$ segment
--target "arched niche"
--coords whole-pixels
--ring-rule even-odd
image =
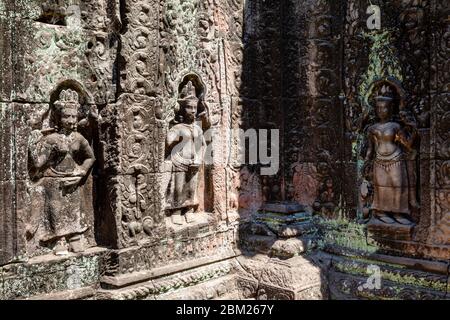
[[[174,109],[174,118],[170,121],[167,134],[165,155],[167,165],[172,168],[168,171],[170,175],[166,180],[168,181],[165,189],[166,214],[171,220],[173,225],[182,226],[186,224],[193,224],[200,219],[205,219],[206,216],[213,211],[213,200],[212,163],[205,163],[203,158],[200,166],[184,166],[177,162],[189,161],[187,159],[181,160],[182,157],[179,149],[174,155],[173,150],[177,150],[176,143],[180,137],[191,137],[188,139],[194,139],[200,137],[204,139],[204,148],[206,151],[208,143],[206,132],[211,126],[209,115],[209,108],[205,101],[206,91],[206,87],[203,81],[199,75],[193,72],[189,72],[181,76],[178,84],[176,107]],[[195,119],[185,113],[185,108],[192,104],[196,99],[198,102],[196,110]],[[184,186],[182,181],[185,181]]]
[[[56,252],[58,238],[49,238],[48,234],[53,222],[51,217],[56,213],[53,205],[49,207],[50,202],[61,202],[61,214],[63,214],[66,205],[79,213],[83,231],[78,234],[82,240],[77,249],[72,244],[72,249],[83,251],[97,245],[96,225],[98,218],[98,194],[94,191],[99,188],[99,169],[97,161],[100,157],[98,126],[98,111],[89,92],[78,82],[70,79],[60,82],[50,93],[48,110],[43,114],[38,114],[32,118],[40,118],[33,122],[28,143],[28,165],[30,182],[29,187],[30,209],[27,218],[26,238],[27,242],[27,255],[32,256],[48,253],[50,251]],[[80,149],[74,151],[76,156],[71,155],[72,163],[76,163],[66,172],[71,172],[75,168],[85,164],[83,156],[78,161],[77,154],[88,154],[89,166],[71,191],[62,190],[62,197],[54,195],[59,192],[57,187],[47,181],[48,170],[54,170],[52,165],[36,165],[43,148],[48,141],[59,141],[60,132],[58,126],[61,113],[56,107],[58,100],[62,99],[64,91],[74,93],[71,101],[78,101],[76,116],[78,138],[69,138],[80,142],[73,143]],[[76,196],[65,198],[67,194],[73,193],[76,189]],[[64,238],[69,242],[75,236],[71,235]],[[65,179],[59,172],[55,179]],[[63,159],[64,165],[57,168],[64,167],[66,159]],[[61,148],[56,144],[56,149]],[[64,180],[59,183],[64,184]]]

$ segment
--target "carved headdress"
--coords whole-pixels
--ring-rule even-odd
[[[59,100],[55,102],[56,109],[61,112],[63,108],[68,108],[76,110],[78,110],[79,106],[80,106],[78,93],[76,91],[69,89],[65,90],[62,90],[59,96]]]
[[[377,95],[375,98],[375,100],[380,101],[393,101],[395,98],[394,92],[392,91],[392,87],[386,84],[384,84],[379,90]]]
[[[182,89],[179,95],[179,97],[178,102],[181,103],[189,101],[199,101],[199,100],[196,94],[196,89],[192,82],[193,81],[189,81]]]

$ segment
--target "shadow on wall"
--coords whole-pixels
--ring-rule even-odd
[[[311,45],[309,38],[311,33],[315,34],[310,28],[318,27],[314,17],[308,19],[309,10],[314,10],[314,0],[299,4],[293,1],[272,1],[248,0],[245,5],[243,39],[244,51],[242,71],[243,71],[239,97],[240,129],[279,129],[279,159],[280,169],[276,175],[266,176],[260,175],[261,165],[246,165],[239,168],[239,211],[241,222],[239,233],[239,246],[243,254],[241,265],[245,270],[239,279],[244,287],[253,289],[251,298],[264,299],[325,299],[329,296],[327,283],[326,262],[319,254],[308,249],[310,237],[307,230],[296,230],[290,235],[278,233],[269,217],[264,224],[255,220],[255,215],[266,203],[299,203],[292,186],[293,168],[297,162],[302,162],[310,167],[317,162],[315,144],[321,144],[313,136],[314,122],[309,115],[312,91],[308,89],[308,69],[313,58],[308,55]],[[311,206],[318,196],[317,192],[307,195],[310,188],[306,188],[299,196],[305,196]],[[311,228],[312,224],[306,224],[302,227]],[[331,10],[328,5],[324,10]],[[337,20],[341,16],[336,14]]]
[[[254,285],[257,296],[267,297],[268,289],[261,293],[263,286],[282,288],[291,287],[288,283],[277,282],[281,272],[296,270],[296,277],[303,273],[302,264],[294,261],[303,259],[321,265],[319,255],[309,254],[297,235],[277,237],[271,225],[276,215],[266,216],[266,223],[256,223],[252,217],[263,204],[295,201],[309,205],[324,201],[334,204],[338,210],[329,215],[327,236],[334,261],[345,260],[354,265],[361,256],[373,258],[368,264],[379,265],[381,260],[395,258],[399,265],[404,264],[403,258],[432,259],[448,260],[448,251],[442,245],[448,225],[445,216],[446,203],[443,190],[436,202],[427,190],[441,185],[429,178],[440,169],[430,167],[430,144],[440,144],[439,132],[433,133],[433,127],[440,128],[440,123],[430,124],[430,106],[436,112],[442,112],[439,105],[430,104],[430,85],[427,81],[430,69],[428,58],[433,51],[429,51],[431,38],[417,36],[433,29],[423,17],[428,5],[391,3],[380,5],[385,13],[382,32],[371,34],[374,38],[369,41],[360,36],[367,33],[365,13],[369,3],[365,1],[343,1],[307,0],[295,5],[292,1],[248,1],[245,6],[243,75],[239,98],[242,129],[280,129],[280,172],[274,176],[260,176],[260,165],[250,165],[240,168],[240,186],[239,203],[241,219],[240,235],[240,248],[246,257],[254,260],[242,264],[258,281]],[[379,80],[396,76],[397,67],[402,75],[402,85],[409,96],[406,108],[397,110],[397,120],[390,122],[390,126],[402,127],[405,132],[402,144],[396,139],[395,143],[411,149],[408,164],[396,159],[397,176],[402,176],[402,194],[392,182],[375,185],[376,192],[364,192],[357,168],[366,160],[359,156],[358,139],[371,139],[368,131],[357,128],[364,112],[360,97],[372,92],[369,88]],[[361,270],[357,277],[333,264],[333,270],[328,273],[327,266],[321,272],[323,297],[328,291],[326,281],[327,273],[332,281],[340,281],[340,295],[347,298],[366,297],[357,286],[349,289],[350,284],[366,278],[367,272]],[[374,203],[383,208],[370,217],[374,210],[365,210],[367,226],[359,223],[358,198],[369,195],[383,195],[383,200],[368,200],[367,208],[374,208]],[[306,188],[297,188],[293,168],[303,173],[299,178],[313,178]],[[403,204],[401,210],[387,204],[396,194]],[[379,167],[367,171],[379,179],[387,177]],[[399,29],[395,40],[384,41],[394,27]],[[435,228],[442,228],[440,239],[433,240]],[[303,253],[300,257],[288,258],[288,252]],[[264,256],[281,254],[281,259],[260,258]],[[377,100],[391,100],[388,91]],[[404,214],[409,205],[413,222]],[[374,113],[372,126],[382,117]],[[447,160],[446,155],[436,147],[437,154]],[[444,274],[449,266],[443,261]],[[384,296],[386,292],[369,293]],[[415,135],[420,135],[419,139],[408,139]],[[279,261],[284,267],[274,267]],[[417,124],[419,133],[414,132]]]

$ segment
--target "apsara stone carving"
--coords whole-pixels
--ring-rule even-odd
[[[83,251],[83,235],[89,227],[83,223],[83,215],[88,214],[80,209],[82,199],[81,188],[95,161],[94,153],[86,138],[77,132],[78,114],[80,107],[78,93],[70,89],[61,91],[59,98],[55,103],[54,113],[55,119],[55,127],[49,130],[42,131],[38,130],[33,131],[29,141],[30,167],[30,175],[32,180],[43,189],[44,210],[42,220],[44,231],[38,240],[45,244],[53,244],[55,254],[59,255],[68,253],[68,249],[75,252]],[[28,237],[32,237],[34,233],[32,229],[27,229]]]
[[[416,124],[412,118],[408,116],[405,110],[400,111],[400,122],[393,121],[395,102],[395,88],[387,83],[381,86],[375,99],[376,103],[375,109],[379,121],[368,128],[368,149],[366,155],[367,164],[373,160],[372,167],[372,180],[374,192],[371,208],[374,217],[387,224],[398,223],[406,225],[413,224],[412,211],[419,209],[416,194],[416,167],[415,162],[416,158],[415,141],[417,137]]]
[[[167,204],[166,210],[171,210],[172,222],[176,224],[183,224],[182,217],[184,213],[188,223],[193,222],[195,218],[193,215],[199,204],[197,192],[198,186],[200,169],[203,164],[206,144],[202,127],[197,124],[197,120],[202,118],[208,116],[207,109],[200,113],[198,108],[200,101],[196,93],[196,89],[193,83],[189,81],[183,87],[180,92],[178,102],[180,106],[177,122],[173,127],[168,130],[166,141],[166,149],[167,159],[171,164],[171,175],[166,197]]]

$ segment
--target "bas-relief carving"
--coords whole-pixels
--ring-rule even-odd
[[[227,117],[226,98],[217,93],[240,94],[242,65],[245,61],[242,45],[235,36],[236,43],[215,41],[219,31],[225,33],[242,27],[238,12],[227,17],[227,12],[212,10],[213,2],[183,1],[175,0],[162,4],[162,13],[157,2],[135,1],[125,1],[128,29],[123,38],[120,87],[123,93],[119,98],[119,106],[104,108],[102,123],[105,161],[102,174],[109,178],[108,187],[111,194],[121,247],[142,244],[141,240],[158,240],[167,238],[167,233],[157,233],[164,214],[172,215],[175,223],[180,222],[178,211],[184,214],[201,205],[206,188],[204,180],[213,172],[214,191],[227,189],[227,195],[216,201],[227,201],[227,210],[238,211],[242,218],[257,210],[263,201],[277,198],[281,192],[279,179],[261,178],[249,168],[227,168],[230,179],[226,182],[212,170],[207,172],[194,165],[185,165],[184,160],[201,155],[201,151],[190,148],[188,158],[167,156],[164,160],[164,153],[170,151],[172,136],[198,137],[204,135],[204,127],[186,131],[191,124],[180,118],[169,126],[165,113],[168,100],[177,101],[180,74],[197,71],[205,80],[213,125],[224,125],[221,120]],[[308,82],[311,95],[318,99],[307,101],[309,117],[304,121],[295,107],[290,110],[288,119],[295,119],[289,132],[293,139],[292,149],[286,150],[288,154],[297,153],[300,139],[302,148],[317,149],[321,155],[314,159],[292,160],[286,167],[290,170],[287,189],[288,198],[312,205],[325,216],[332,217],[340,192],[332,162],[340,154],[329,147],[326,135],[334,136],[331,109],[335,109],[334,101],[323,98],[336,93],[336,77],[326,64],[334,64],[330,55],[334,46],[326,41],[332,34],[332,22],[329,16],[316,17],[330,11],[326,1],[312,1],[313,20],[310,27],[308,53],[312,60]],[[398,195],[399,203],[411,205],[418,185],[413,176],[419,169],[410,164],[415,161],[414,156],[396,141],[402,159],[376,159],[380,146],[373,146],[375,156],[370,158],[380,165],[367,170],[370,176],[381,177],[364,187],[367,201],[375,208],[381,203],[386,214],[377,214],[385,222],[394,219],[410,224],[409,212],[394,209],[405,206],[389,204],[379,199]],[[108,56],[103,56],[110,36],[98,33],[88,42],[86,51],[91,69],[100,68],[99,73],[89,76],[89,83],[98,84],[98,89],[94,90],[95,101],[108,102],[108,95],[104,90],[114,77]],[[438,163],[436,177],[441,188],[436,193],[436,232],[435,243],[448,243],[448,193],[442,185],[446,185],[446,164]],[[404,141],[409,140],[411,133],[406,120],[398,118],[381,131],[382,123],[374,123],[368,135],[374,141],[378,133],[389,140],[393,137],[386,131],[393,130],[404,131]],[[187,261],[195,248],[182,249],[172,244],[167,255],[163,248],[157,256],[171,256],[170,262]],[[51,125],[39,122],[48,111],[44,110],[29,122],[33,130],[44,130]],[[43,195],[54,186],[43,183],[34,192]],[[164,109],[145,95],[160,96],[161,91]],[[446,154],[444,134],[442,147],[437,147],[436,153],[443,158]],[[412,47],[423,46],[423,41],[416,41],[416,36],[410,32]],[[80,121],[80,132],[91,132],[90,124]],[[268,95],[278,92],[278,81],[272,81]],[[239,0],[219,4],[228,10],[227,5],[240,8]],[[263,68],[268,72],[267,77],[277,78],[268,62]],[[412,25],[411,13],[406,13],[403,18],[407,28]],[[305,124],[315,129],[307,138],[303,133]],[[105,2],[101,1],[91,9],[105,9]],[[92,194],[92,190],[81,185],[77,190]],[[270,288],[262,288],[260,297],[267,297]],[[262,54],[274,43],[266,40]],[[416,117],[421,126],[426,126],[427,120]],[[71,180],[70,172],[60,171],[70,177],[51,177]],[[36,207],[45,210],[37,195]],[[275,10],[270,10],[263,17],[273,17]],[[394,211],[403,211],[404,217],[393,215]],[[194,107],[180,107],[181,114]],[[394,180],[399,177],[399,184],[381,182]],[[58,197],[49,200],[64,202],[66,198]],[[256,111],[250,117],[258,119],[260,112]],[[200,247],[218,240],[213,237]],[[418,110],[428,110],[417,102]],[[415,97],[411,101],[422,101],[422,97]],[[57,146],[58,153],[63,153],[64,148]],[[40,143],[36,143],[29,148],[39,148]],[[169,163],[168,167],[161,165],[165,159]],[[264,35],[270,38],[273,28]],[[76,200],[69,207],[77,208]],[[78,211],[68,210],[68,216]],[[161,12],[164,18],[159,26]],[[105,229],[114,234],[114,228]],[[395,192],[382,192],[386,188]],[[231,31],[225,38],[234,36]],[[391,164],[400,170],[390,169]],[[272,55],[264,55],[269,61]],[[446,130],[444,124],[438,130]],[[82,196],[74,193],[74,199]],[[78,223],[71,223],[77,229]],[[217,146],[224,147],[221,141]]]
[[[117,235],[108,237],[113,246],[126,247],[148,241],[153,241],[164,233],[162,226],[163,219],[161,210],[163,197],[161,196],[162,176],[160,172],[164,151],[163,145],[165,137],[163,135],[166,129],[164,121],[158,119],[161,107],[160,102],[157,98],[134,94],[122,94],[116,104],[108,105],[101,113],[102,120],[100,126],[103,155],[103,166],[105,183],[107,187],[106,196],[108,200],[102,203],[102,209],[113,215],[111,220],[106,219],[101,223],[102,229],[101,234],[109,233],[108,228],[113,228],[110,223],[114,224]]]
[[[338,125],[339,117],[337,104],[340,85],[338,67],[339,59],[334,53],[341,40],[334,31],[339,29],[339,19],[333,19],[333,4],[326,1],[310,1],[306,6],[288,3],[289,10],[286,16],[290,27],[286,31],[290,40],[283,45],[284,59],[298,64],[282,67],[284,78],[288,79],[283,87],[283,107],[286,111],[284,123],[285,129],[283,157],[286,189],[285,193],[288,200],[295,201],[314,207],[316,211],[328,216],[337,206],[337,201],[327,201],[336,190],[331,191],[326,189],[327,178],[340,172],[336,161],[339,157],[339,146],[334,139],[339,135]],[[333,189],[338,189],[341,185],[335,185]],[[303,65],[301,60],[309,62]],[[298,32],[292,32],[298,28]]]
[[[206,148],[206,142],[202,126],[202,122],[209,122],[209,113],[207,108],[203,110],[199,110],[199,106],[205,105],[197,96],[196,88],[192,82],[188,81],[181,89],[179,96],[178,103],[180,109],[175,119],[175,123],[168,131],[166,141],[166,160],[171,166],[170,170],[171,175],[166,195],[166,209],[171,216],[173,223],[180,225],[184,223],[182,215],[184,215],[187,223],[191,223],[195,221],[194,213],[199,207],[198,191],[200,170],[204,164],[204,159]]]
[[[138,171],[146,174],[158,172],[160,155],[161,132],[165,128],[158,116],[161,102],[157,98],[134,94],[122,94],[119,98],[116,104],[108,105],[101,113],[102,118],[101,127],[104,155],[104,169],[109,172],[122,175],[131,174]]]
[[[411,218],[416,223],[411,240],[417,243],[433,243],[433,231],[440,218],[434,211],[438,209],[431,189],[435,187],[433,176],[435,171],[433,162],[434,154],[442,153],[442,147],[438,146],[440,138],[438,130],[434,131],[432,122],[434,117],[441,118],[444,113],[438,115],[440,97],[435,96],[438,77],[446,72],[438,72],[440,67],[430,67],[430,58],[433,66],[441,66],[440,34],[436,32],[436,37],[429,37],[426,30],[430,30],[430,19],[441,11],[426,1],[397,3],[382,8],[382,31],[395,30],[391,33],[367,32],[365,24],[366,19],[364,3],[350,1],[347,7],[344,42],[345,56],[344,60],[345,96],[344,105],[346,112],[345,120],[347,129],[346,135],[350,142],[355,142],[360,132],[366,136],[367,120],[359,116],[367,112],[366,107],[358,102],[361,92],[361,79],[367,88],[376,80],[392,76],[402,81],[402,86],[407,94],[404,98],[404,108],[416,122],[417,134],[415,149],[417,155],[415,160],[411,162],[406,159],[406,169],[412,168],[411,163],[415,164],[415,179],[411,176],[409,180],[416,181],[416,202],[420,202],[420,209],[411,210]],[[364,216],[368,216],[370,207],[374,200],[374,192],[372,183],[363,183],[359,191],[363,203],[369,204],[363,210]],[[358,161],[356,144],[348,144],[346,158]],[[375,47],[367,45],[362,35],[369,35]],[[398,110],[393,113],[403,128]],[[390,49],[386,49],[383,41],[388,39]],[[362,163],[355,163],[355,168],[362,168]],[[346,196],[345,202],[351,203],[350,197]],[[370,175],[374,173],[368,167]],[[444,26],[439,24],[438,30]],[[381,49],[382,54],[376,52]],[[375,123],[370,121],[370,126]],[[351,195],[350,191],[345,194]]]
[[[319,212],[325,217],[332,218],[336,208],[337,199],[337,195],[335,191],[333,179],[330,177],[326,177],[324,182],[319,189],[319,195],[316,201],[313,205],[313,208]]]
[[[416,195],[417,191],[416,174],[416,158],[417,152],[416,148],[417,131],[414,119],[408,118],[405,110],[400,111],[400,122],[392,121],[395,104],[394,89],[386,83],[379,90],[378,94],[375,98],[376,102],[375,106],[378,122],[368,128],[368,147],[366,157],[366,165],[372,161],[372,173],[371,178],[374,191],[371,207],[374,217],[387,224],[398,223],[408,225],[413,223],[411,211],[419,209]]]
[[[418,179],[425,177],[419,173],[424,170],[419,164],[420,138],[417,121],[406,104],[406,94],[400,82],[392,77],[374,82],[369,86],[367,112],[369,120],[364,131],[366,141],[365,146],[362,150],[364,157],[364,163],[362,167],[363,181],[359,191],[363,204],[363,213],[367,218],[372,215],[367,227],[371,236],[377,239],[414,241],[415,230],[422,231],[422,222],[427,218],[422,216],[427,208],[421,208],[418,197],[424,185]]]
[[[119,184],[120,191],[118,199],[119,203],[120,223],[120,239],[122,246],[128,246],[133,244],[137,244],[142,240],[153,239],[159,231],[157,225],[161,218],[158,215],[159,207],[155,198],[158,194],[157,189],[158,183],[154,175],[146,175],[142,173],[137,173],[133,175],[121,177]]]
[[[227,81],[232,68],[231,61],[229,54],[226,30],[231,22],[224,20],[232,17],[221,16],[221,8],[239,4],[231,4],[223,2],[190,0],[186,1],[173,0],[162,3],[160,34],[160,62],[161,88],[164,104],[163,118],[169,123],[174,119],[179,107],[177,103],[180,83],[187,77],[195,75],[200,81],[203,88],[202,100],[208,104],[210,125],[218,136],[210,142],[210,148],[214,154],[214,163],[201,170],[198,193],[201,198],[204,194],[209,196],[200,202],[199,211],[213,213],[212,218],[219,220],[226,220],[226,191],[227,185],[225,171],[226,164],[227,136],[229,128],[227,123],[230,112],[230,94],[235,84]]]
[[[30,119],[30,125],[34,128],[29,138],[29,172],[32,183],[31,188],[32,217],[39,217],[34,221],[29,221],[25,229],[27,241],[35,240],[42,246],[53,248],[55,254],[60,255],[67,254],[69,250],[75,252],[83,251],[87,243],[84,235],[90,226],[86,224],[86,215],[93,215],[93,212],[87,212],[83,210],[82,202],[90,200],[82,198],[86,195],[82,192],[83,185],[85,185],[95,160],[94,152],[88,141],[77,130],[79,119],[80,106],[78,93],[70,89],[60,91],[59,99],[54,103],[54,107],[51,111],[54,123],[53,128],[38,128],[43,125],[36,119],[42,119],[42,114]]]
[[[293,199],[298,202],[305,205],[312,206],[317,199],[319,186],[317,168],[314,163],[302,163],[298,162],[293,164],[291,169],[293,173],[292,183],[293,187]]]
[[[432,106],[434,107],[432,115],[432,124],[435,129],[434,142],[434,155],[436,159],[434,163],[435,181],[435,197],[434,214],[432,218],[432,228],[434,232],[430,237],[431,242],[439,245],[450,244],[450,191],[450,161],[448,160],[450,157],[450,128],[448,123],[449,115],[448,108],[450,95],[447,93],[434,97]],[[442,51],[448,50],[444,44],[442,47],[438,47],[439,56],[442,55]],[[444,84],[445,77],[439,81],[440,85]],[[442,75],[447,71],[444,69],[438,75]]]
[[[117,50],[117,39],[112,31],[108,32],[104,29],[89,30],[70,23],[66,26],[62,26],[22,19],[17,19],[16,29],[22,36],[13,44],[21,54],[14,57],[14,67],[18,72],[13,75],[13,80],[15,87],[15,98],[21,101],[32,102],[48,102],[48,93],[59,83],[68,79],[76,80],[84,84],[92,94],[91,99],[97,103],[104,104],[114,99],[115,91],[114,66]]]
[[[203,99],[209,103],[218,103],[220,94],[226,92],[226,88],[222,88],[222,77],[220,65],[223,61],[222,54],[222,43],[217,37],[217,27],[213,25],[214,9],[215,4],[203,1],[193,0],[186,1],[170,0],[163,4],[162,28],[160,32],[160,42],[161,46],[160,61],[163,88],[163,93],[167,98],[171,109],[176,105],[179,81],[179,76],[193,72],[197,73],[204,82],[206,95]]]
[[[15,8],[17,16],[31,19],[48,24],[64,26],[76,25],[85,29],[105,29],[109,27],[113,27],[120,23],[119,12],[119,0],[62,0],[58,1],[48,0],[21,0],[15,2]]]
[[[264,201],[263,190],[260,178],[258,174],[254,172],[248,167],[244,167],[239,170],[238,181],[236,185],[238,205],[238,211],[240,216],[244,219],[249,216],[253,213],[259,210]]]
[[[109,197],[113,199],[112,204],[116,219],[121,218],[116,222],[123,237],[121,246],[126,247],[135,242],[137,238],[144,240],[148,234],[139,221],[139,214],[127,213],[119,213],[122,207],[126,208],[135,207],[128,199],[135,200],[127,195],[138,189],[133,185],[145,179],[137,179],[140,171],[158,172],[158,185],[156,198],[156,212],[147,214],[159,216],[161,209],[171,215],[172,207],[166,204],[173,198],[183,198],[183,192],[176,188],[180,186],[180,181],[191,182],[188,186],[185,206],[180,205],[182,211],[190,211],[188,207],[203,211],[213,206],[205,204],[210,199],[202,199],[204,194],[211,194],[210,186],[204,180],[213,175],[214,190],[225,186],[225,181],[216,186],[217,175],[211,173],[215,168],[201,169],[190,179],[183,171],[175,173],[171,159],[164,160],[165,141],[171,130],[171,134],[180,133],[180,122],[178,127],[169,128],[168,124],[175,116],[178,111],[178,86],[186,75],[195,73],[205,80],[203,84],[205,94],[201,99],[208,102],[211,124],[217,126],[222,118],[218,95],[219,78],[224,76],[219,73],[217,52],[220,41],[215,40],[211,8],[212,4],[196,1],[180,2],[175,0],[165,3],[137,1],[126,2],[124,8],[127,25],[126,32],[121,35],[123,45],[120,54],[120,87],[123,92],[135,96],[156,95],[161,98],[163,107],[156,107],[155,114],[150,114],[150,122],[156,116],[156,125],[151,124],[148,132],[137,134],[124,130],[123,120],[114,119],[116,111],[112,109],[105,113],[104,132],[104,168],[110,174],[119,173],[118,181],[111,181],[109,185]],[[109,123],[115,123],[110,126],[117,129],[109,128]],[[145,140],[143,136],[153,137]]]
[[[127,32],[121,36],[123,44],[122,50],[120,54],[124,60],[124,64],[121,64],[121,84],[123,92],[133,93],[145,95],[153,94],[158,90],[159,67],[159,40],[158,28],[159,22],[159,5],[157,1],[133,1],[125,3],[125,13],[128,23]]]

